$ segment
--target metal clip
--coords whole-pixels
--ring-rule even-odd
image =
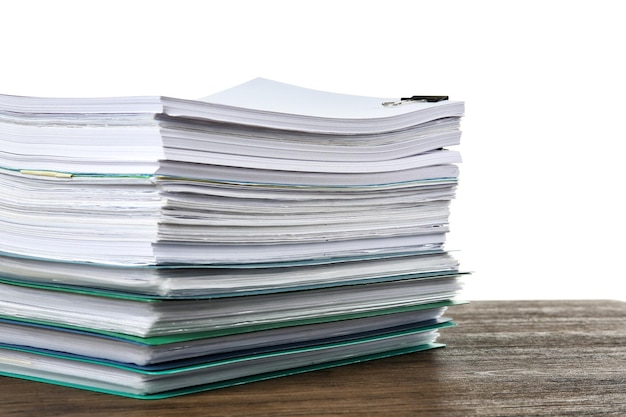
[[[437,102],[441,101],[448,100],[449,96],[433,96],[417,95],[410,97],[402,98],[397,101],[383,102],[382,105],[388,107],[397,106],[417,102]]]

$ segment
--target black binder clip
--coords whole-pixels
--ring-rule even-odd
[[[382,105],[385,106],[397,106],[417,102],[437,102],[447,100],[450,98],[447,96],[442,96],[420,95],[414,95],[416,96],[402,98],[397,101],[383,102]]]

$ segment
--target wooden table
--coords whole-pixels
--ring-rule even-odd
[[[106,417],[141,416],[147,417],[238,416],[427,416],[626,416],[626,303],[614,301],[554,301],[510,302],[484,301],[451,308],[448,313],[460,326],[442,331],[442,341],[448,344],[446,348],[299,375],[165,400],[135,400],[9,378],[0,378],[0,417],[98,416]]]

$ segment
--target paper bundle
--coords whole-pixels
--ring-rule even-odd
[[[450,206],[457,185],[459,153],[448,148],[459,144],[463,103],[449,100],[427,101],[350,96],[306,89],[263,79],[258,79],[200,100],[147,97],[65,99],[0,96],[0,374],[140,398],[161,398],[436,347],[439,329],[453,324],[443,313],[456,300],[462,277],[457,261],[444,249]]]

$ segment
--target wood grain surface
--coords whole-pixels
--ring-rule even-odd
[[[0,417],[140,416],[144,417],[245,416],[464,416],[626,416],[626,303],[615,301],[479,301],[449,309],[449,314],[460,326],[443,330],[441,341],[448,344],[446,348],[293,376],[165,400],[135,400],[4,377],[0,377]]]

